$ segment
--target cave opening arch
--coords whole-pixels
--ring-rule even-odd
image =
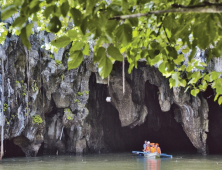
[[[162,112],[159,105],[158,96],[158,87],[149,83],[149,81],[146,81],[145,86],[145,103],[148,110],[148,114],[145,121],[142,125],[133,128],[127,127],[121,127],[121,123],[119,118],[119,114],[116,108],[110,103],[105,101],[107,96],[108,96],[107,85],[101,84],[96,84],[96,77],[94,73],[91,74],[89,85],[90,89],[89,98],[89,105],[88,103],[89,110],[93,110],[93,106],[99,105],[93,113],[99,113],[99,120],[102,125],[105,145],[108,147],[110,152],[130,152],[133,150],[142,150],[142,146],[145,140],[159,143],[163,152],[196,152],[196,148],[194,147],[185,133],[180,123],[177,123],[174,117],[174,110],[178,109],[176,105],[172,105],[170,111],[166,112]],[[100,95],[95,98],[95,94]]]

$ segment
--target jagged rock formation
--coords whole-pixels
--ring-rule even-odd
[[[18,145],[27,156],[36,156],[42,145],[45,154],[68,153],[103,152],[115,150],[120,150],[126,148],[126,141],[120,136],[126,132],[137,132],[139,127],[146,129],[154,129],[164,136],[164,132],[171,134],[172,139],[176,138],[172,132],[175,130],[175,135],[180,135],[179,131],[174,129],[182,126],[184,131],[195,148],[202,153],[207,153],[207,146],[206,142],[208,129],[208,104],[205,98],[201,94],[195,98],[190,96],[189,93],[184,93],[183,89],[169,89],[168,82],[155,67],[150,67],[142,63],[139,64],[138,69],[134,69],[130,75],[126,73],[126,92],[122,94],[122,81],[121,68],[118,62],[114,65],[114,69],[110,76],[109,87],[107,84],[107,79],[102,80],[97,73],[97,68],[93,63],[90,57],[86,57],[80,67],[74,70],[67,71],[67,59],[66,54],[69,50],[69,46],[64,49],[60,49],[55,56],[56,60],[61,61],[62,65],[52,59],[49,52],[41,48],[42,43],[53,40],[53,35],[42,32],[29,38],[33,48],[29,51],[26,50],[17,36],[8,37],[4,48],[7,58],[4,63],[5,65],[5,91],[4,93],[8,107],[5,112],[6,117],[5,138],[13,141],[15,145]],[[148,93],[147,82],[149,82],[149,88],[157,87],[158,91]],[[112,100],[111,104],[102,102],[109,95]],[[111,118],[111,112],[118,113],[119,119]],[[151,135],[151,130],[147,130],[151,138],[162,140]],[[36,122],[34,116],[40,116],[40,122]],[[181,133],[181,138],[190,146],[184,136]],[[126,136],[136,144],[136,140]],[[93,56],[93,51],[92,49],[89,56]],[[153,101],[157,101],[158,106],[153,103]],[[114,127],[116,123],[122,126]],[[161,110],[167,114],[163,113],[160,114]],[[106,120],[110,118],[110,122]],[[112,143],[112,138],[115,143]],[[141,136],[140,141],[143,140]]]

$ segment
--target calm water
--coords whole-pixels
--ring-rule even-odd
[[[33,158],[5,158],[0,164],[0,170],[14,170],[12,169],[21,170],[137,170],[141,170],[145,169],[150,170],[212,170],[222,170],[222,155],[210,155],[206,156],[198,155],[184,154],[178,155],[180,154],[174,155],[174,158],[149,159],[141,156],[136,156],[129,153],[115,153],[110,154],[99,154],[80,156],[44,156]]]

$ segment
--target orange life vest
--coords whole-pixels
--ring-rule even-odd
[[[151,149],[151,153],[152,153],[156,152],[156,148],[155,147],[151,147],[150,151]]]
[[[160,147],[157,147],[157,151],[160,155],[161,154],[161,150]]]
[[[148,152],[150,152],[150,147],[148,146],[147,145],[145,151]]]

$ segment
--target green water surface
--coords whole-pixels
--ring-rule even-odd
[[[111,153],[109,154],[92,154],[81,156],[44,156],[29,158],[21,157],[23,158],[5,158],[0,164],[0,170],[144,170],[180,170],[222,170],[222,155],[210,155],[204,156],[196,154],[175,154],[173,158],[149,159],[142,156],[137,156],[130,153]]]

